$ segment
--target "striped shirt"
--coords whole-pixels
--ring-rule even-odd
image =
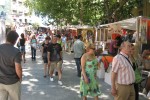
[[[129,62],[126,58],[128,58],[128,56],[122,52],[119,53],[121,54],[117,54],[113,59],[112,64],[112,72],[118,73],[117,74],[116,83],[120,84],[127,85],[131,84],[135,82],[135,76],[134,71],[131,64]]]

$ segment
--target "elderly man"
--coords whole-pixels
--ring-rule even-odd
[[[16,42],[18,37],[19,37],[17,33],[15,31],[11,31],[7,34],[6,39],[6,43],[0,45],[0,100],[9,100],[8,98],[9,96],[10,100],[20,100],[21,90],[22,71],[21,62],[21,51],[20,53],[19,49],[15,48],[14,46]]]
[[[111,90],[113,97],[114,95],[115,100],[135,100],[135,96],[134,85],[133,83],[135,82],[135,78],[134,71],[132,67],[132,64],[128,57],[130,52],[131,46],[131,44],[130,43],[126,41],[121,44],[120,51],[121,49],[120,53],[115,56],[112,63],[112,73],[111,78],[112,86],[112,90]]]

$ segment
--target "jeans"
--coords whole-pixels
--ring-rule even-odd
[[[32,47],[31,46],[31,51],[32,59],[36,59],[36,49]]]
[[[74,58],[76,63],[77,69],[77,76],[80,77],[81,77],[81,58]]]

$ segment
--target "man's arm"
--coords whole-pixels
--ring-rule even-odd
[[[15,67],[16,73],[20,80],[21,82],[22,80],[22,67],[20,63],[15,62]]]
[[[118,59],[114,58],[113,59],[112,63],[112,67],[111,80],[111,86],[112,84],[111,88],[111,92],[113,96],[117,95],[116,84],[116,80],[119,67],[119,63]]]
[[[116,79],[116,73],[114,72],[111,73],[111,80],[112,88],[111,92],[112,90],[112,95],[115,96],[117,94],[115,81]]]
[[[48,52],[47,56],[48,60],[48,64],[50,65],[50,52]]]

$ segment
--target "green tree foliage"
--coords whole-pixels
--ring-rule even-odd
[[[60,25],[75,24],[96,25],[100,22],[102,23],[106,23],[120,20],[128,18],[130,18],[132,15],[131,10],[135,7],[138,0],[26,0],[25,5],[36,12],[36,14],[38,14],[44,16],[48,16],[49,19],[53,19],[56,23]]]

